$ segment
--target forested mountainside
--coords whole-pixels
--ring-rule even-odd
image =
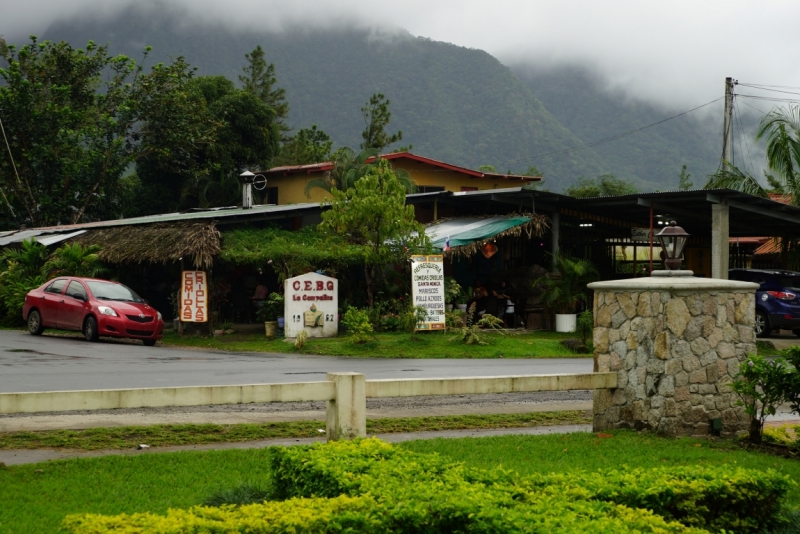
[[[722,113],[723,101],[719,101],[700,114],[688,114],[593,148],[617,176],[636,176],[642,183],[653,184],[656,189],[667,190],[676,187],[682,165],[686,165],[696,188],[706,183],[707,175],[717,171],[722,150]],[[537,68],[527,65],[513,65],[512,70],[532,91],[557,120],[586,144],[658,122],[686,110],[662,107],[629,98],[620,91],[615,92],[606,90],[602,80],[587,69],[573,66]],[[723,84],[721,79],[719,92],[722,97]],[[716,111],[718,115],[709,116]]]
[[[534,164],[544,173],[549,190],[560,191],[581,177],[609,173],[635,182],[642,190],[667,189],[676,186],[681,165],[685,163],[695,176],[710,172],[716,164],[712,143],[689,121],[655,129],[601,147],[546,156],[662,117],[654,108],[606,95],[598,84],[586,83],[579,73],[541,73],[516,69],[516,73],[486,52],[416,37],[404,32],[377,32],[355,27],[313,31],[298,27],[277,32],[258,32],[201,22],[176,8],[159,4],[148,7],[132,7],[114,17],[92,18],[88,16],[53,23],[42,38],[69,41],[74,47],[82,47],[90,40],[110,44],[112,51],[139,59],[145,46],[154,47],[148,62],[168,61],[170,57],[185,56],[201,75],[222,74],[235,81],[245,63],[244,55],[260,44],[267,51],[267,61],[274,62],[279,86],[284,87],[291,110],[288,123],[295,129],[316,124],[333,138],[335,145],[357,147],[365,124],[359,110],[374,92],[384,93],[391,101],[392,120],[389,130],[403,130],[402,145],[413,144],[415,153],[470,167],[492,164],[500,171],[522,172]]]

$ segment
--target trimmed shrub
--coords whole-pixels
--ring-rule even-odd
[[[599,473],[533,476],[522,478],[501,469],[487,471],[470,469],[432,454],[419,454],[373,439],[274,449],[271,460],[275,495],[283,501],[232,507],[195,507],[188,510],[170,510],[165,516],[138,514],[109,517],[95,515],[69,516],[64,526],[72,532],[104,533],[109,532],[237,532],[260,533],[319,532],[370,532],[571,533],[589,532],[598,533],[702,533],[701,526],[747,532],[759,521],[761,527],[772,523],[779,510],[779,502],[791,482],[773,472],[763,474],[742,470],[701,469],[610,471]]]

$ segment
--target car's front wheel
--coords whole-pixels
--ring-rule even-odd
[[[35,335],[40,335],[44,330],[42,323],[41,315],[38,310],[32,310],[28,316],[28,329],[30,334]]]
[[[85,319],[83,327],[83,333],[86,340],[92,342],[97,341],[98,337],[98,332],[97,321],[95,317],[90,316]]]
[[[769,324],[769,320],[767,315],[764,311],[757,310],[755,316],[755,323],[754,328],[756,336],[760,338],[768,337],[771,331]]]

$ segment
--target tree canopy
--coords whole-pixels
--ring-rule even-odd
[[[405,203],[405,188],[398,179],[387,160],[378,160],[377,164],[370,166],[367,173],[346,190],[341,190],[335,187],[331,190],[332,200],[325,202],[330,205],[330,209],[322,213],[321,230],[332,235],[347,236],[350,242],[360,246],[366,281],[368,301],[374,303],[374,291],[380,272],[379,268],[387,264],[405,262],[407,253],[426,248],[430,245],[423,227],[414,217],[414,207]]]
[[[32,36],[30,43],[18,48],[14,45],[0,46],[0,57],[6,65],[0,69],[0,113],[13,162],[8,157],[0,158],[0,189],[4,190],[3,203],[10,223],[37,226],[75,223],[85,220],[114,218],[122,211],[121,201],[126,183],[119,181],[130,166],[147,157],[157,157],[165,168],[185,168],[184,155],[210,139],[206,125],[186,120],[188,110],[181,90],[192,76],[192,68],[180,57],[169,65],[157,64],[146,73],[142,64],[124,56],[110,57],[107,47],[89,42],[84,50],[76,50],[66,43],[40,42]]]
[[[631,182],[617,178],[612,174],[603,174],[594,179],[588,179],[584,177],[579,178],[576,184],[569,187],[565,190],[565,194],[571,196],[580,198],[634,194],[639,191]]]
[[[275,87],[277,81],[274,64],[266,62],[264,50],[259,44],[254,50],[244,55],[249,64],[243,68],[244,75],[240,75],[239,79],[245,91],[255,96],[274,111],[279,129],[283,133],[288,132],[290,129],[286,122],[289,111],[289,105],[286,99],[285,89]]]

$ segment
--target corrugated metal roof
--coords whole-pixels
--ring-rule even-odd
[[[45,246],[49,246],[63,241],[79,235],[83,234],[87,232],[87,230],[81,230],[73,232],[67,233],[62,233],[52,234],[46,237],[33,237],[36,241]]]
[[[42,230],[35,229],[37,230],[23,230],[12,232],[0,238],[0,246],[5,246],[12,243],[21,242],[26,239],[33,238],[44,233]]]

